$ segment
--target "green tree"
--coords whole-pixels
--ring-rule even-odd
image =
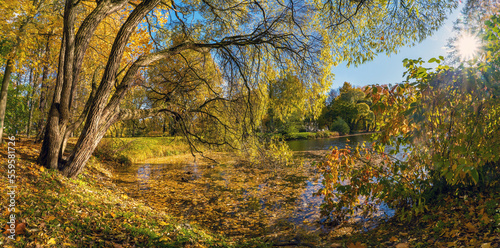
[[[330,103],[323,112],[319,122],[320,126],[329,126],[339,117],[343,119],[348,125],[350,130],[358,130],[363,129],[367,130],[369,125],[373,123],[374,119],[374,115],[370,108],[371,103],[371,99],[366,99],[365,94],[360,88],[353,88],[351,84],[346,81],[343,86],[339,90],[340,94],[333,100]]]
[[[329,129],[332,131],[336,131],[343,135],[351,133],[350,132],[350,128],[348,124],[340,117],[336,117],[338,118],[330,125]]]

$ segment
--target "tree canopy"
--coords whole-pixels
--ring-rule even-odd
[[[331,67],[345,60],[349,64],[358,64],[374,58],[378,52],[393,53],[402,45],[417,43],[438,28],[457,2],[450,0],[410,0],[406,1],[380,0],[258,1],[234,0],[170,1],[155,0],[133,1],[113,1],[105,0],[93,2],[67,0],[63,2],[51,0],[47,1],[26,1],[20,6],[5,4],[1,7],[6,14],[2,20],[8,30],[1,44],[16,44],[15,40],[35,41],[40,39],[26,38],[44,36],[46,41],[44,56],[40,56],[43,65],[40,92],[39,114],[46,117],[38,122],[43,144],[38,162],[49,168],[62,170],[65,175],[72,177],[79,173],[97,144],[111,126],[120,121],[155,116],[162,113],[181,123],[215,120],[228,132],[243,137],[255,130],[265,112],[262,104],[268,96],[265,92],[287,75],[295,75],[307,92],[312,92],[322,101],[332,79]],[[165,63],[163,71],[154,75],[163,75],[165,81],[176,82],[164,88],[166,90],[176,84],[187,88],[196,86],[181,85],[180,81],[192,78],[205,88],[184,95],[175,90],[171,97],[192,104],[189,117],[170,102],[151,101],[142,107],[131,109],[122,101],[141,79],[151,90],[157,86],[156,96],[169,93],[160,90],[147,66]],[[2,57],[7,82],[13,66],[29,68],[18,52],[4,52]],[[225,121],[215,113],[221,113],[223,107],[242,114],[239,120]],[[75,148],[69,156],[64,155],[68,136],[78,134],[80,138]],[[185,125],[182,130],[196,139],[208,141],[207,136],[197,134]],[[303,105],[319,114],[321,105],[312,100]],[[205,75],[203,65],[211,64],[210,75]],[[178,78],[182,70],[190,72],[182,78]],[[45,106],[48,101],[51,107],[47,114]],[[190,68],[180,70],[181,63]],[[32,88],[39,85],[33,79]]]

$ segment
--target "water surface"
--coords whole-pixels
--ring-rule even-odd
[[[276,238],[296,235],[297,232],[312,232],[325,233],[336,227],[324,225],[324,219],[320,214],[319,208],[323,200],[322,197],[312,195],[322,187],[322,178],[316,171],[313,162],[321,162],[331,146],[342,148],[347,144],[354,147],[357,143],[370,139],[366,134],[345,138],[290,141],[289,146],[296,151],[296,164],[288,167],[264,166],[254,167],[242,166],[235,158],[234,154],[226,153],[216,153],[218,161],[225,161],[220,165],[213,165],[209,161],[195,160],[189,155],[182,155],[152,160],[117,171],[116,183],[124,188],[129,195],[143,200],[146,204],[166,211],[189,221],[227,235],[238,237],[272,236]],[[393,211],[381,205],[381,214],[393,215]]]

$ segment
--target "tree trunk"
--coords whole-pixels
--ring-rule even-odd
[[[12,59],[8,59],[5,68],[0,95],[0,143],[4,142],[3,141],[4,120],[7,102],[7,98],[8,88],[10,81],[11,76],[13,67],[13,63]]]
[[[43,128],[45,122],[44,118],[47,104],[47,96],[48,88],[49,88],[47,80],[49,70],[49,66],[50,46],[50,35],[47,35],[47,40],[45,49],[46,61],[46,62],[42,68],[42,74],[40,91],[39,108],[41,114],[41,118],[39,121],[38,125],[37,130],[39,134],[38,136],[40,137],[42,136]]]
[[[48,168],[54,169],[58,169],[59,158],[58,156],[61,145],[62,137],[59,126],[60,112],[60,100],[62,88],[63,77],[63,73],[65,61],[66,39],[65,35],[63,34],[59,56],[58,71],[56,81],[56,85],[53,97],[53,101],[49,111],[49,113],[46,124],[44,130],[42,130],[43,140],[40,154],[36,162]]]
[[[74,150],[67,161],[61,169],[62,174],[68,177],[74,177],[82,171],[88,160],[91,156],[93,152],[105,134],[107,129],[109,128],[110,124],[107,124],[103,126],[94,126],[92,125],[86,126],[82,132]]]
[[[27,96],[27,103],[29,110],[28,122],[27,125],[26,130],[27,138],[31,137],[30,136],[32,124],[33,110],[34,112],[33,103],[33,96],[36,89],[35,87],[36,85],[34,78],[37,78],[37,76],[33,76],[33,68],[31,68],[30,71],[30,81],[31,91]]]
[[[86,50],[95,30],[100,22],[107,16],[125,6],[128,1],[100,1],[94,10],[85,19],[80,26],[75,37],[75,26],[76,7],[71,0],[67,0],[65,5],[64,18],[63,39],[59,61],[58,74],[53,102],[50,111],[40,155],[38,159],[39,163],[49,168],[61,170],[63,174],[69,177],[73,177],[79,174],[90,157],[95,148],[110,126],[118,116],[117,108],[114,104],[122,98],[121,94],[110,101],[109,97],[116,80],[116,76],[124,50],[132,33],[147,13],[149,13],[161,0],[146,0],[139,4],[132,12],[120,29],[115,39],[101,82],[94,98],[90,99],[91,105],[85,119],[85,125],[76,146],[67,161],[63,161],[63,152],[67,139],[67,133],[71,111],[70,110],[72,100]],[[116,91],[124,93],[129,86],[131,80],[126,80],[127,85]],[[109,109],[104,108],[109,105],[114,105]],[[141,66],[137,65],[136,70]]]
[[[146,0],[137,5],[121,27],[116,36],[103,74],[99,85],[94,95],[87,100],[88,109],[83,112],[84,126],[76,145],[67,160],[63,159],[63,154],[67,138],[67,133],[75,129],[69,124],[71,104],[75,85],[78,81],[84,55],[94,31],[102,20],[107,16],[127,5],[128,0],[110,1],[98,1],[98,5],[85,19],[79,27],[75,39],[74,28],[76,10],[72,0],[67,0],[64,15],[63,41],[61,46],[54,98],[50,110],[38,163],[46,167],[60,170],[62,174],[68,177],[75,177],[80,173],[98,144],[112,124],[120,120],[138,119],[156,115],[161,110],[157,109],[120,110],[119,104],[132,85],[134,78],[141,68],[161,59],[177,54],[187,49],[209,52],[210,44],[203,46],[189,41],[158,52],[140,56],[128,69],[118,85],[116,79],[124,51],[131,36],[141,21],[162,0]]]

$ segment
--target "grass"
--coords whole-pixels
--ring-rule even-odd
[[[331,138],[339,136],[339,132],[324,131],[321,131],[317,132],[302,132],[285,134],[284,137],[287,140],[298,140],[307,139],[326,138]]]
[[[189,152],[189,147],[182,137],[138,137],[134,138],[106,138],[101,141],[94,154],[97,158],[104,160],[112,160],[124,164],[129,164],[139,162],[149,158],[162,157],[187,153]]]

